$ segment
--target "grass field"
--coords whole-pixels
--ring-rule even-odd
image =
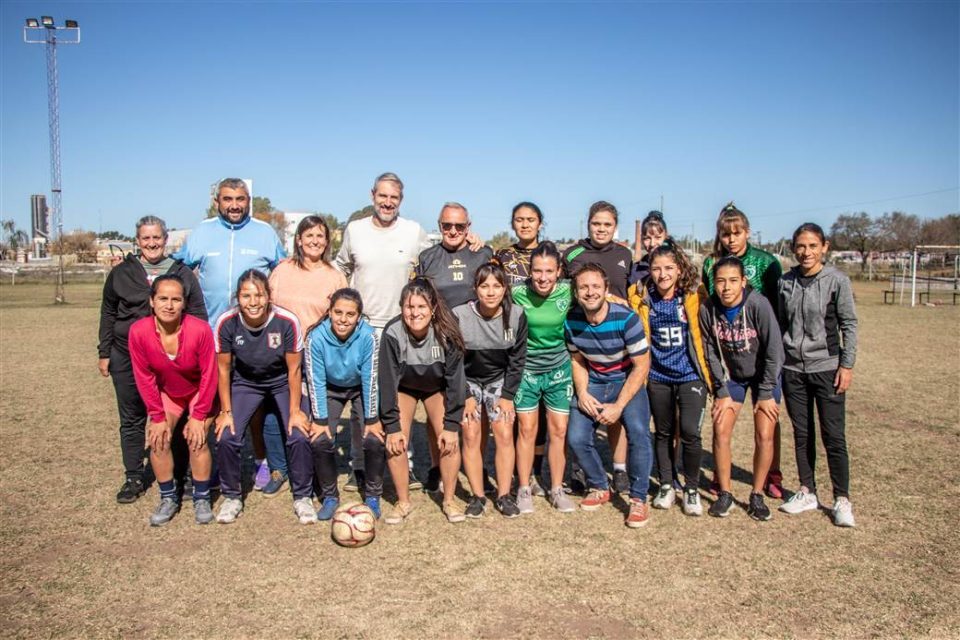
[[[906,308],[882,306],[881,285],[856,285],[861,322],[860,352],[848,406],[848,437],[852,458],[852,493],[858,527],[847,531],[832,526],[826,511],[753,523],[741,509],[728,519],[687,518],[677,509],[654,512],[646,529],[626,530],[617,508],[560,516],[539,499],[535,515],[508,521],[491,512],[484,520],[448,525],[433,502],[417,494],[415,514],[402,527],[381,527],[374,543],[360,550],[340,549],[330,541],[328,525],[300,526],[292,515],[289,493],[271,501],[251,494],[245,516],[234,526],[195,527],[189,505],[168,527],[151,530],[146,521],[157,500],[155,487],[135,505],[117,506],[113,497],[122,479],[113,388],[95,369],[99,286],[68,286],[69,306],[51,307],[51,286],[0,286],[0,632],[5,637],[241,637],[429,638],[572,637],[581,638],[818,637],[960,637],[960,539],[957,512],[960,490],[960,307]],[[746,411],[734,437],[734,464],[748,470],[753,443]],[[784,468],[788,488],[797,489],[790,421],[784,419]],[[817,468],[822,498],[830,504],[829,480],[822,452]],[[741,502],[749,496],[749,470],[735,477],[734,494]]]

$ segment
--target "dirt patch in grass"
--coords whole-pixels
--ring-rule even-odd
[[[402,527],[381,527],[373,544],[357,551],[333,546],[327,525],[304,527],[295,522],[288,493],[270,501],[252,493],[244,516],[234,526],[195,527],[189,503],[168,527],[153,530],[145,524],[156,499],[155,489],[135,505],[117,505],[113,497],[122,479],[113,388],[95,369],[99,286],[71,286],[68,307],[51,306],[49,286],[0,287],[0,573],[0,630],[6,637],[333,637],[337,638],[462,637],[496,638],[753,637],[960,637],[960,544],[955,507],[960,494],[960,308],[906,308],[881,305],[880,285],[856,285],[861,325],[860,354],[847,410],[856,530],[833,528],[825,511],[755,523],[740,509],[727,519],[687,518],[677,509],[654,513],[645,530],[627,530],[616,508],[561,516],[538,499],[535,515],[508,521],[491,511],[483,520],[448,526],[432,499],[417,494],[415,514]],[[735,496],[743,502],[749,496],[751,428],[744,414],[734,436]],[[784,420],[784,465],[788,488],[797,488],[790,423]],[[824,503],[832,503],[824,455],[816,467]]]

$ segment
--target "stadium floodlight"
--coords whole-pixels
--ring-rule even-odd
[[[50,147],[51,193],[52,197],[50,211],[55,228],[59,245],[59,260],[55,300],[57,304],[65,303],[64,284],[63,229],[59,113],[59,102],[57,60],[57,44],[80,44],[80,30],[76,20],[67,20],[64,27],[56,27],[52,16],[42,16],[38,26],[37,19],[27,19],[24,29],[24,42],[31,43],[45,44],[46,50],[48,101],[48,116]]]

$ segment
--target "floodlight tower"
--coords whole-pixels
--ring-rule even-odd
[[[53,16],[42,16],[39,21],[34,18],[27,18],[23,31],[24,43],[41,43],[46,45],[49,137],[50,145],[51,195],[51,211],[59,245],[58,249],[59,257],[55,302],[60,304],[65,303],[63,251],[63,215],[62,208],[60,140],[57,53],[57,46],[61,44],[80,44],[80,30],[77,21],[68,19],[59,27],[55,25]]]

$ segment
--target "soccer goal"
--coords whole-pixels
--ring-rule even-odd
[[[960,301],[960,245],[919,245],[914,248],[910,265],[911,293],[910,299],[911,307],[921,304],[938,302],[942,304],[948,300],[955,305]]]

